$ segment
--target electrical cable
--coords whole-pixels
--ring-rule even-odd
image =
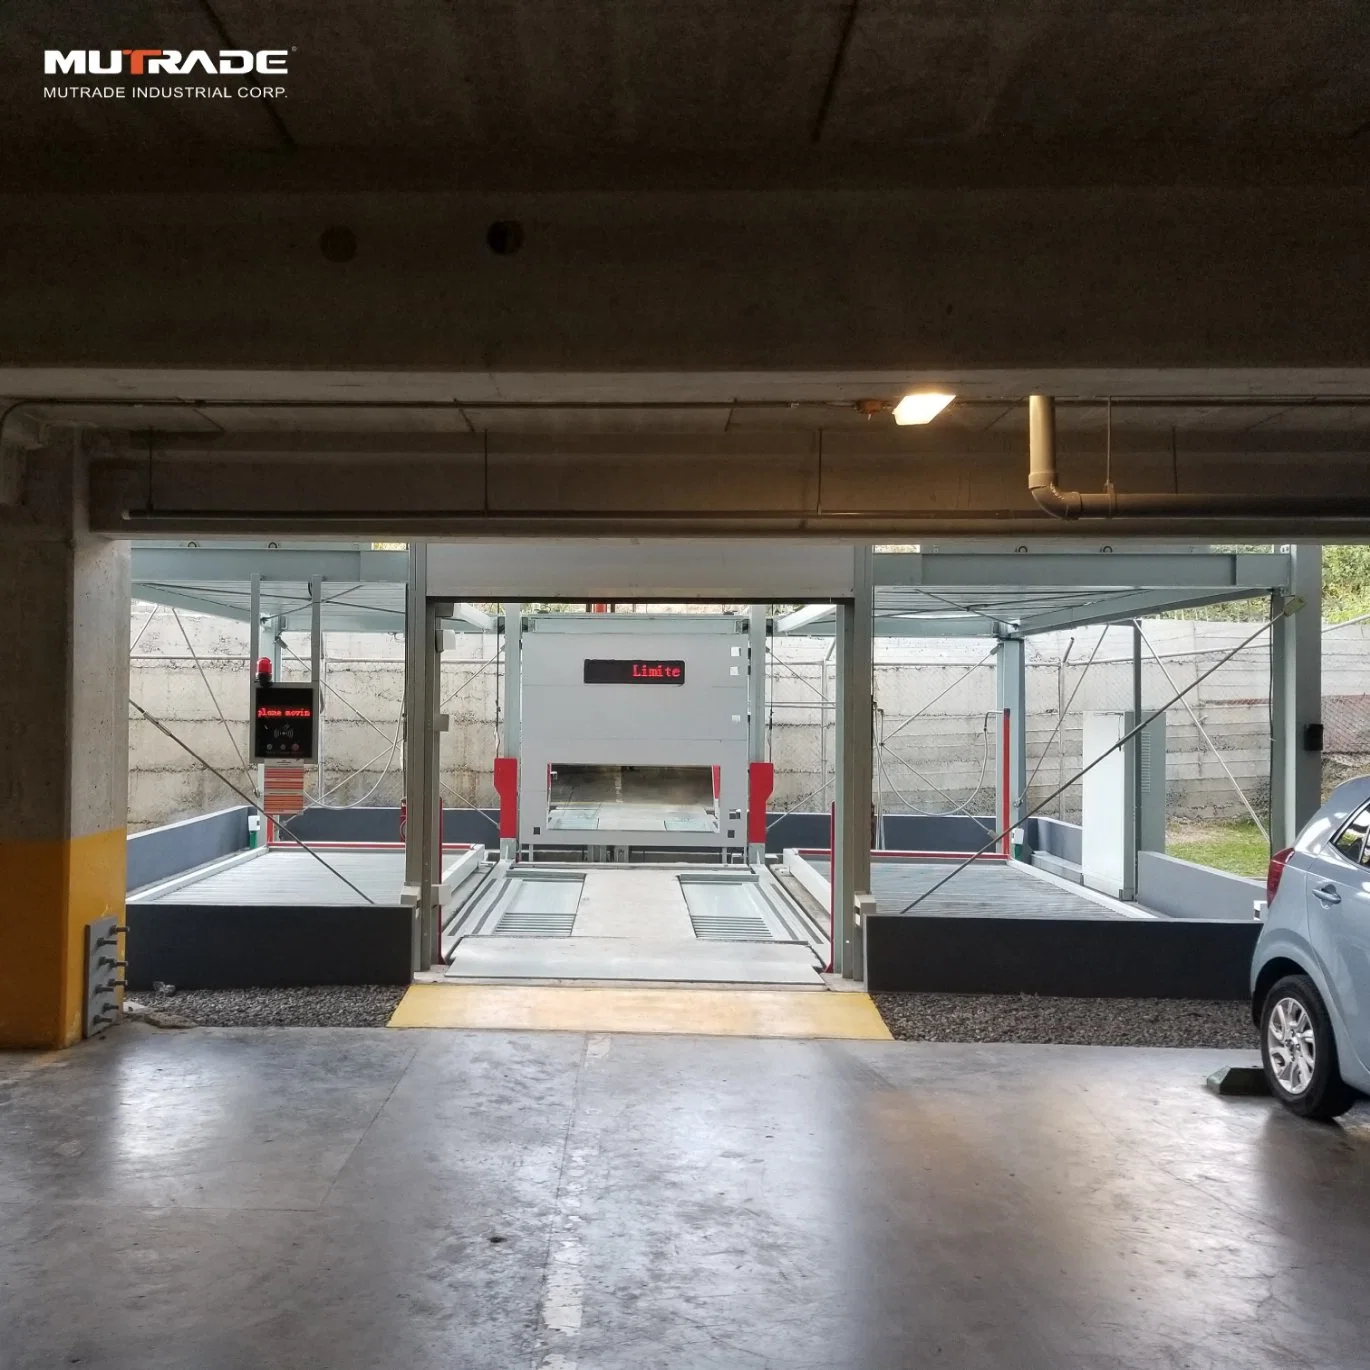
[[[1090,668],[1094,663],[1096,655],[1107,635],[1109,625],[1105,624],[1083,669],[1063,708],[1059,711],[1056,725],[1040,752],[1036,765],[1027,780],[1022,794],[1016,797],[1019,803],[1023,802],[1046,758],[1052,743],[1062,728],[1066,717],[1076,695],[1079,691]]]
[[[331,806],[340,809],[350,809],[364,806],[390,773],[403,731],[403,720],[397,723],[395,735],[384,767],[369,789],[359,798],[346,804]],[[335,785],[309,807],[322,807],[322,799],[335,792],[339,786]],[[358,774],[355,770],[340,784]]]
[[[976,786],[967,799],[953,809],[938,811],[921,809],[911,801],[886,777],[887,785],[905,805],[909,811],[919,816],[937,817],[958,816],[971,817],[980,827],[985,826],[971,811],[976,801],[985,788],[985,781],[991,754],[988,725],[982,725],[982,767]],[[880,745],[888,755],[914,772],[920,779],[926,779],[906,760],[882,743]],[[986,714],[985,720],[994,715]]]
[[[159,604],[154,604],[151,612],[136,635],[132,640],[129,647],[130,657],[159,611],[163,606]]]
[[[255,792],[256,784],[256,777],[253,771],[247,764],[231,728],[215,695],[177,609],[172,606],[172,613],[189,651],[199,674],[238,759],[239,765],[251,781]]]
[[[312,807],[322,806],[322,801],[336,792],[356,776],[364,774],[371,766],[391,753],[392,747],[388,744],[364,762],[335,781],[313,802]]]
[[[935,704],[958,686],[989,661],[998,649],[996,644],[988,653],[908,718],[886,737],[885,742],[887,743],[929,710]]]
[[[1242,788],[1187,699],[1180,701],[1198,732],[1211,751],[1236,791],[1240,800],[1268,844],[1270,840],[1269,831],[1256,812]],[[1155,651],[1141,626],[1140,619],[1135,624],[1140,639],[1147,647],[1171,688],[1178,688],[1168,670],[1156,655]]]

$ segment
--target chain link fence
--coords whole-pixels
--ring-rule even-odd
[[[490,807],[496,804],[493,782],[494,759],[500,751],[501,722],[500,715],[504,660],[502,637],[494,633],[460,632],[447,635],[441,666],[439,711],[449,717],[448,729],[439,736],[439,796],[445,807]]]
[[[995,815],[1002,724],[997,702],[995,647],[992,638],[904,639],[877,639],[874,674],[875,720],[875,801],[878,814],[955,815]]]
[[[771,809],[782,812],[825,812],[833,801],[836,728],[835,640],[831,638],[786,636],[770,639],[767,654],[767,709],[768,755],[776,770]]]
[[[1270,749],[1270,646],[1268,633],[1223,662],[1223,658],[1252,633],[1252,623],[1143,621],[1139,641],[1130,624],[1032,638],[1028,671],[1029,738],[1029,803],[1034,805],[1083,767],[1085,716],[1091,712],[1134,713],[1139,682],[1142,717],[1165,708],[1165,802],[1167,831],[1214,823],[1268,824]],[[1080,822],[1083,782],[1076,782],[1050,803],[1047,813],[1069,821]],[[1134,674],[1134,652],[1140,651],[1140,680]],[[1195,687],[1196,680],[1216,665],[1217,669]],[[1185,689],[1191,690],[1178,703],[1169,703]]]
[[[1322,790],[1324,797],[1342,781],[1370,772],[1370,622],[1359,619],[1325,626],[1322,637],[1322,714],[1324,738]]]

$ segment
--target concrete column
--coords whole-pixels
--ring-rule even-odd
[[[855,548],[854,598],[837,605],[836,721],[835,768],[836,800],[835,843],[831,873],[834,898],[835,929],[832,968],[850,980],[864,978],[863,931],[855,921],[855,900],[858,893],[869,893],[872,831],[873,687],[873,600],[871,548]]]
[[[504,603],[504,628],[503,725],[500,752],[502,756],[517,759],[520,755],[521,733],[521,700],[522,602]],[[513,837],[500,839],[500,852],[502,859],[517,860],[519,839]],[[524,778],[520,772],[519,777],[520,793]]]
[[[405,678],[405,790],[407,811],[404,900],[415,909],[412,948],[414,969],[429,969],[438,934],[441,845],[438,794],[436,714],[439,696],[439,660],[436,641],[436,618],[427,596],[427,544],[418,543],[410,545],[410,567],[407,591]]]
[[[0,640],[6,644],[7,662],[0,674],[0,1047],[62,1047],[81,1038],[84,1024],[85,926],[98,918],[124,915],[126,870],[130,569],[128,544],[95,538],[88,532],[84,457],[77,437],[23,455],[17,504],[0,503]]]
[[[1001,720],[998,733],[998,774],[997,789],[1000,801],[997,815],[1006,814],[1011,825],[1019,825],[1027,808],[1026,794],[1027,776],[1025,641],[1020,638],[1005,638],[1000,641],[996,657],[996,691]],[[1002,753],[1004,744],[1002,718],[1004,709],[1009,714],[1007,767]],[[1009,795],[1002,794],[1006,777],[1008,783]]]
[[[1291,582],[1287,594],[1272,595],[1272,612],[1279,613],[1295,598],[1303,603],[1289,615],[1277,619],[1272,628],[1272,653],[1271,842],[1276,849],[1292,845],[1299,831],[1321,804],[1322,764],[1321,739],[1309,730],[1321,725],[1321,545],[1298,544],[1291,548]]]

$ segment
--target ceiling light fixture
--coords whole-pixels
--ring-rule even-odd
[[[945,409],[956,397],[952,394],[941,392],[916,392],[905,395],[894,407],[893,416],[896,424],[903,426],[927,424]]]

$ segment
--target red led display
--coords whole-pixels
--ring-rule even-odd
[[[279,761],[298,762],[313,761],[316,756],[315,721],[316,705],[314,688],[306,684],[259,683],[255,688],[253,743],[253,760],[270,763]]]
[[[583,681],[587,684],[633,684],[682,685],[685,679],[685,664],[684,660],[608,659],[585,659]]]

